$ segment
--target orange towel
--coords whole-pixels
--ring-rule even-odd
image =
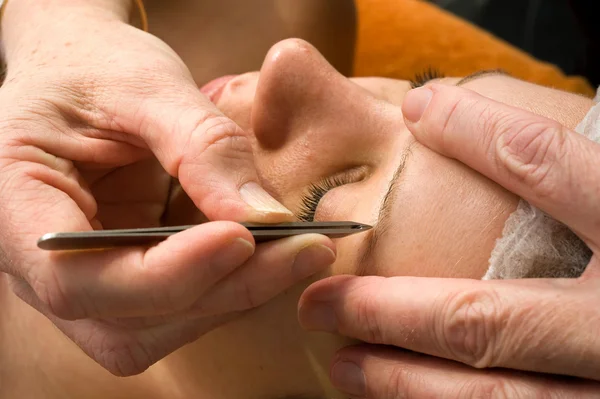
[[[554,65],[542,62],[475,26],[427,2],[415,0],[356,0],[358,23],[357,45],[354,66],[354,76],[379,76],[400,79],[408,79],[431,67],[438,69],[446,76],[462,76],[481,70],[501,68],[515,77],[535,83],[593,97],[596,92],[585,79],[580,77],[568,77]]]

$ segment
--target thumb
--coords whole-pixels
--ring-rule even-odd
[[[407,127],[418,140],[435,151],[460,161],[481,173],[570,227],[595,251],[600,245],[600,203],[596,200],[600,188],[600,145],[564,127],[557,122],[492,100],[467,89],[438,84],[434,84],[411,91],[406,95],[402,108]]]
[[[173,176],[178,178],[183,188],[201,211],[211,220],[223,220],[261,222],[280,222],[293,219],[293,214],[270,195],[260,186],[257,172],[255,167],[251,136],[223,114],[193,85],[186,82],[185,87],[158,93],[142,103],[138,112],[137,131],[167,171]]]

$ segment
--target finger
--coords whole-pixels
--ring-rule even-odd
[[[254,251],[252,234],[240,224],[231,222],[212,222],[196,226],[177,234],[149,249],[141,248],[129,248],[109,250],[50,253],[44,263],[47,267],[37,268],[27,276],[27,280],[37,295],[51,310],[53,314],[66,319],[94,317],[136,317],[165,314],[187,309],[210,287],[245,262]]]
[[[50,314],[47,315],[54,324],[73,341],[90,357],[114,375],[121,376],[131,376],[141,373],[153,364],[185,345],[194,341],[204,334],[240,315],[231,313],[209,318],[186,320],[180,320],[145,328],[124,328],[118,325],[113,325],[100,320],[93,320],[89,319],[72,321],[62,320]]]
[[[569,226],[587,241],[597,245],[600,234],[600,203],[597,199],[600,185],[600,174],[594,172],[600,169],[600,145],[563,127],[559,123],[489,99],[465,89],[443,85],[435,84],[408,92],[402,107],[407,126],[417,139],[440,153],[459,160],[510,190]]]
[[[0,166],[0,179],[2,186],[0,193],[0,223],[2,227],[0,234],[0,250],[11,262],[1,264],[2,270],[20,278],[27,278],[47,254],[36,247],[36,241],[46,233],[54,232],[91,230],[97,210],[97,205],[93,197],[70,162],[62,160],[35,148],[26,145],[19,153],[24,159],[11,159],[15,154],[6,155]]]
[[[251,309],[259,306],[278,295],[296,283],[325,269],[335,261],[335,247],[332,241],[327,237],[315,234],[307,234],[279,240],[259,245],[254,254],[245,264],[220,281],[204,295],[189,309],[180,312],[151,317],[120,318],[113,321],[119,325],[138,327],[144,327],[184,320],[223,314]]]
[[[220,112],[197,88],[193,81],[182,80],[174,83],[170,82],[158,86],[156,95],[149,99],[145,96],[139,96],[145,100],[139,104],[134,102],[118,110],[118,125],[141,136],[164,167],[171,175],[178,178],[182,186],[199,209],[211,220],[224,220],[262,222],[280,222],[292,220],[294,215],[270,195],[260,186],[254,163],[252,138],[235,123]],[[131,98],[131,93],[126,93],[127,98]]]
[[[392,345],[423,353],[458,361],[478,368],[497,367],[570,375],[600,380],[600,344],[596,333],[600,327],[596,309],[589,306],[589,297],[595,294],[596,286],[575,280],[543,280],[487,281],[399,277],[390,278],[341,276],[322,280],[311,285],[302,295],[299,305],[299,319],[304,328],[335,332],[371,343]]]
[[[261,305],[282,292],[296,283],[325,269],[335,261],[335,247],[332,241],[327,237],[315,234],[306,234],[264,244],[258,246],[255,255],[243,266],[217,284],[193,306],[191,312],[197,315],[207,315],[251,309]]]
[[[482,371],[457,363],[386,347],[366,345],[345,348],[339,351],[332,363],[330,375],[333,385],[344,393],[356,398],[382,399],[403,398],[436,398],[440,397],[461,398],[576,398],[600,398],[600,383],[563,377],[555,377],[503,370]]]
[[[43,251],[36,247],[36,239],[49,232],[76,231],[91,230],[90,219],[95,211],[95,204],[89,193],[80,186],[77,173],[61,164],[53,168],[30,161],[25,167],[11,171],[10,166],[3,168],[7,188],[0,195],[3,206],[0,215],[6,222],[5,237],[0,244],[8,259],[14,259],[15,269],[8,271],[26,281],[35,295],[56,315],[64,318],[141,316],[172,312],[188,308],[205,291],[249,258],[254,250],[252,234],[238,223],[224,222],[204,224],[185,231],[152,248],[127,248],[108,251],[66,252],[56,253]]]

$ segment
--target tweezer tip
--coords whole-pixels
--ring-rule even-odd
[[[356,229],[364,230],[368,230],[372,228],[372,226],[366,224],[360,223],[356,223],[355,226]]]

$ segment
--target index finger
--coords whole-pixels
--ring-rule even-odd
[[[600,145],[564,127],[556,122],[520,109],[499,103],[466,89],[438,84],[433,84],[407,93],[402,107],[407,126],[417,139],[434,150],[466,164],[569,226],[590,244],[598,245],[600,233],[600,204],[597,200],[600,190]]]
[[[600,381],[600,343],[597,338],[597,332],[600,327],[596,309],[591,307],[584,296],[596,288],[577,286],[574,280],[502,280],[486,281],[405,277],[369,277],[337,276],[314,283],[302,295],[299,306],[299,320],[305,329],[335,332],[370,343],[391,345],[434,356],[458,361],[479,368],[498,367],[576,376]]]

